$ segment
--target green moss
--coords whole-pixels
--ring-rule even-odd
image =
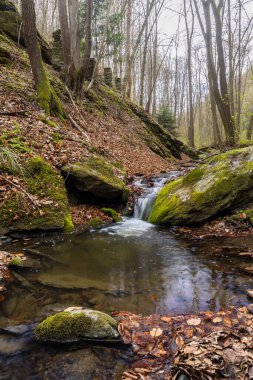
[[[232,214],[226,217],[225,220],[230,223],[234,224],[238,224],[238,223],[242,224],[253,225],[253,209],[251,206],[250,208],[239,210],[241,211],[236,211]]]
[[[100,181],[110,185],[114,188],[121,190],[123,192],[125,185],[124,181],[119,177],[124,177],[124,172],[110,163],[106,161],[101,157],[97,156],[94,156],[89,158],[83,162],[78,162],[74,164],[67,166],[63,168],[63,172],[70,175],[81,179],[84,177],[86,182],[88,181],[88,175],[92,178],[96,178]]]
[[[0,64],[5,65],[11,65],[12,61],[11,59],[11,55],[9,51],[5,48],[2,46],[0,46]]]
[[[35,157],[23,162],[23,171],[20,175],[21,187],[29,194],[34,197],[34,203],[30,200],[24,192],[11,192],[6,200],[1,204],[0,211],[0,229],[2,233],[19,230],[18,231],[44,230],[59,229],[69,231],[73,228],[68,206],[67,193],[64,185],[64,181],[60,174],[41,157]],[[37,206],[37,201],[39,206]]]
[[[170,183],[164,187],[158,195],[155,205],[150,216],[150,222],[157,224],[180,225],[193,225],[209,219],[220,212],[225,210],[229,210],[248,203],[253,200],[253,160],[253,148],[244,148],[246,149],[233,150],[207,160],[207,164],[202,165],[191,172],[185,177]]]
[[[16,256],[9,262],[8,266],[19,267],[23,267],[24,263],[23,265],[23,260],[18,256]]]
[[[30,153],[31,151],[24,137],[21,136],[21,132],[20,125],[17,123],[12,123],[14,124],[12,129],[10,130],[2,129],[0,137],[0,147],[7,147],[17,153]]]
[[[82,311],[76,310],[76,312],[63,311],[47,318],[46,320],[39,324],[34,331],[36,338],[40,341],[63,342],[61,343],[73,342],[83,338],[96,339],[110,339],[117,338],[118,334],[116,330],[117,324],[110,316],[96,311],[86,310]]]
[[[62,120],[66,118],[66,114],[64,110],[63,109],[62,104],[60,100],[56,94],[53,88],[50,83],[46,69],[42,60],[41,59],[40,65],[40,69],[41,75],[39,83],[37,85],[38,104],[45,112],[48,116],[52,115],[58,117]]]
[[[100,85],[99,88],[99,92],[101,92],[103,96],[104,99],[108,98],[111,106],[115,106],[118,109],[125,110],[123,111],[129,112],[129,109],[126,103],[120,94],[114,91],[111,87],[103,85]]]
[[[89,221],[88,224],[90,227],[95,227],[93,228],[97,227],[100,227],[103,223],[103,222],[100,218],[96,217],[98,218],[94,218]]]
[[[64,231],[67,233],[73,232],[74,228],[74,226],[71,215],[69,212],[67,212],[65,217],[64,226]]]
[[[253,145],[253,140],[248,140],[244,139],[246,140],[240,140],[237,144],[238,148],[241,148],[251,146]]]
[[[84,105],[87,109],[92,111],[94,108],[95,106],[102,114],[102,116],[107,109],[106,105],[105,105],[103,97],[100,97],[96,91],[92,89],[88,92],[86,93],[86,97],[91,103],[90,107],[89,104],[84,104]]]
[[[113,222],[118,223],[116,222],[121,222],[122,220],[122,219],[118,213],[113,209],[109,208],[102,208],[101,211],[105,213],[105,214],[113,219]]]
[[[44,117],[46,116],[42,114],[38,116],[38,120],[42,121],[45,124],[52,127],[53,128],[58,128],[58,127],[57,123],[53,121],[46,117]]]
[[[184,178],[184,183],[191,183],[200,180],[203,176],[205,172],[205,168],[203,167],[198,167],[190,172],[188,176]]]
[[[0,14],[0,31],[6,34],[10,37],[15,41],[19,40],[18,39],[19,32],[20,28],[21,19],[18,13],[11,11],[7,10],[9,11],[1,11]]]

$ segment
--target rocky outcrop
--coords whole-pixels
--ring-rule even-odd
[[[124,180],[124,172],[118,167],[106,161],[100,157],[90,157],[83,161],[67,165],[62,168],[62,172],[66,180],[66,184],[71,193],[77,191],[84,200],[103,201],[119,201],[127,198],[128,192]]]
[[[1,199],[0,210],[0,234],[6,234],[16,232],[22,232],[48,230],[61,230],[70,231],[73,227],[72,221],[69,212],[67,194],[62,177],[53,167],[40,157],[29,158],[25,163],[21,162],[15,163],[16,155],[8,149],[5,154],[1,153],[0,169],[2,174],[1,181],[2,185],[7,185],[5,197]]]
[[[185,154],[190,157],[194,159],[198,159],[198,153],[193,149],[183,143],[174,136],[166,129],[160,125],[152,118],[150,114],[143,109],[143,108],[129,100],[126,100],[128,106],[131,110],[146,126],[149,133],[145,138],[147,144],[154,152],[163,157],[168,158],[174,157],[180,159],[182,154]],[[152,135],[155,136],[156,140],[150,136]]]
[[[86,339],[91,340],[107,340],[111,341],[119,339],[119,334],[117,328],[117,323],[113,318],[106,314],[99,311],[88,309],[84,309],[81,307],[71,307],[48,318],[38,325],[38,326],[35,330],[36,339],[43,342],[71,343]]]
[[[25,46],[24,35],[23,36],[21,17],[15,5],[11,1],[5,0],[0,0],[0,34],[5,34],[15,41],[20,43],[21,45]],[[48,43],[42,36],[38,31],[38,38],[41,48],[43,60],[47,63],[51,64],[51,50]]]
[[[168,183],[159,193],[155,204],[149,219],[151,223],[157,224],[176,225],[183,225],[190,226],[204,222],[222,212],[229,212],[233,210],[243,208],[248,205],[253,201],[253,146],[248,148],[233,150],[216,156],[210,159],[204,164],[193,170],[186,176],[175,181]]]

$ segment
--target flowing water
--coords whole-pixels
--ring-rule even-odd
[[[70,306],[82,305],[108,312],[116,310],[126,310],[136,313],[148,314],[155,313],[194,313],[208,309],[215,310],[232,305],[237,306],[247,304],[246,290],[253,287],[253,278],[241,269],[250,263],[237,255],[241,252],[253,248],[252,238],[211,238],[203,240],[183,239],[170,230],[152,225],[146,221],[155,200],[157,193],[167,180],[179,174],[175,172],[149,183],[139,180],[135,183],[144,191],[136,203],[134,218],[126,218],[121,222],[98,230],[59,237],[53,237],[23,242],[45,256],[32,256],[30,269],[22,269],[16,272],[16,280],[13,284],[5,301],[0,303],[0,368],[0,379],[85,379],[118,379],[119,375],[131,359],[130,351],[123,347],[85,346],[70,349],[56,347],[40,346],[32,341],[31,330],[36,323],[51,314]],[[25,248],[16,243],[18,249]]]

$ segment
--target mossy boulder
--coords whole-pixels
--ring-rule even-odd
[[[110,316],[102,312],[89,309],[84,309],[80,307],[69,308],[48,318],[38,325],[34,332],[37,340],[41,342],[71,343],[86,339],[91,340],[106,340],[113,341],[119,339],[119,334],[117,328],[117,322]]]
[[[69,211],[67,194],[62,177],[54,168],[41,157],[32,157],[25,162],[19,162],[19,166],[8,166],[6,160],[0,163],[0,170],[4,175],[9,174],[13,175],[17,178],[16,182],[17,186],[12,188],[1,201],[0,208],[0,233],[5,234],[15,232],[23,232],[40,230],[64,230],[69,232],[73,229],[73,225]]]
[[[66,184],[69,190],[73,192],[77,191],[84,200],[90,200],[88,199],[99,201],[123,200],[127,197],[128,191],[125,185],[124,178],[125,173],[122,169],[106,161],[101,157],[94,157],[88,158],[82,162],[79,162],[67,165],[62,168],[62,172],[66,180]]]
[[[253,201],[253,146],[248,148],[232,150],[209,159],[206,163],[193,170],[186,176],[175,181],[168,183],[159,193],[149,219],[150,222],[155,224],[178,225],[183,225],[190,226],[204,222],[222,212],[229,212],[234,209],[248,205]]]
[[[102,208],[101,211],[105,213],[108,216],[112,218],[113,222],[118,223],[116,222],[121,222],[122,220],[122,219],[118,212],[117,213],[114,209],[108,208]]]
[[[7,50],[1,46],[0,47],[0,65],[9,65],[11,62],[11,55],[8,50]]]

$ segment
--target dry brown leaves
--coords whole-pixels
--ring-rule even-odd
[[[248,311],[252,307],[237,309],[233,307],[228,310],[214,313],[210,311],[203,312],[198,315],[174,316],[176,317],[155,315],[148,317],[144,317],[124,312],[113,315],[119,320],[119,330],[126,344],[131,344],[136,356],[136,361],[132,366],[130,370],[124,373],[122,380],[138,379],[173,380],[178,378],[179,374],[187,374],[189,379],[197,380],[202,379],[220,379],[227,378],[237,380],[253,379],[253,315]]]
[[[9,253],[4,251],[0,251],[0,302],[4,301],[5,298],[4,293],[6,290],[5,286],[7,282],[8,283],[12,282],[13,279],[8,269],[8,264],[11,260],[13,256]]]
[[[192,236],[196,238],[200,239],[217,236],[224,237],[249,236],[247,235],[253,234],[253,230],[252,226],[245,224],[232,225],[224,220],[213,220],[215,221],[208,222],[203,225],[199,227],[192,227],[194,228],[186,227],[180,227],[177,231],[181,234],[188,236]]]
[[[96,219],[100,219],[102,222],[107,223],[111,223],[112,219],[103,213],[98,207],[90,205],[79,205],[77,206],[72,206],[70,209],[73,222],[76,225],[84,225],[88,224],[91,220]]]

